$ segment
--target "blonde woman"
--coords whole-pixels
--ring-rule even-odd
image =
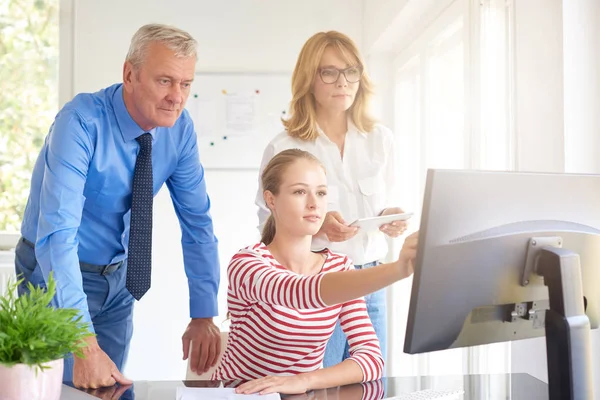
[[[238,393],[297,393],[380,379],[383,372],[383,362],[378,341],[367,313],[363,296],[381,289],[412,274],[412,266],[418,239],[415,233],[407,239],[397,261],[362,270],[355,270],[349,257],[327,250],[316,252],[311,251],[312,238],[321,228],[327,212],[328,183],[323,165],[307,151],[291,149],[279,153],[266,165],[261,178],[265,201],[271,213],[265,224],[261,242],[243,249],[234,255],[228,267],[228,308],[231,318],[227,347],[212,378],[218,380],[250,380],[236,388]],[[338,321],[349,341],[349,359],[328,368],[321,368],[325,347]]]
[[[324,164],[328,174],[328,210],[321,228],[313,237],[312,250],[327,249],[347,255],[354,263],[357,269],[371,268],[387,255],[388,248],[385,236],[398,237],[406,230],[406,223],[398,221],[381,226],[380,231],[363,232],[347,225],[356,219],[403,212],[395,203],[395,176],[393,135],[388,129],[376,123],[367,113],[368,103],[373,91],[363,60],[352,40],[338,31],[316,33],[304,45],[299,55],[292,79],[291,117],[283,122],[286,130],[275,137],[265,149],[261,166],[261,172],[273,156],[286,149],[297,148],[310,152]],[[367,309],[385,357],[387,347],[386,295],[383,290],[366,296]],[[324,360],[324,367],[335,365],[349,357],[349,345],[339,323],[328,344]],[[270,212],[263,198],[263,188],[260,183],[255,202],[258,206],[259,230],[263,227]]]

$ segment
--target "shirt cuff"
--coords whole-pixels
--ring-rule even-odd
[[[59,308],[70,308],[75,309],[79,312],[75,318],[81,316],[80,322],[86,324],[90,333],[94,334],[96,333],[94,328],[88,306],[87,298],[84,294],[80,301],[75,304],[71,306],[67,306],[63,296],[65,295],[66,289],[64,288],[59,288],[57,284],[57,293],[55,294],[56,306]]]
[[[365,382],[374,380],[382,378],[382,374],[383,366],[382,362],[378,363],[373,357],[365,354],[354,354],[347,359],[352,360],[358,364],[363,373],[363,377],[361,382]]]
[[[89,310],[85,309],[85,310],[81,309],[77,310],[79,311],[78,316],[81,316],[80,322],[88,325],[88,331],[93,334],[95,334],[95,330],[93,324],[91,320],[91,317],[89,313]]]
[[[321,284],[322,280],[325,275],[325,273],[321,273],[317,275],[315,280],[313,281],[314,283],[315,288],[314,292],[316,296],[317,308],[324,308],[329,306],[323,301],[321,293]]]
[[[209,295],[195,296],[191,295],[189,304],[190,310],[190,318],[210,318],[214,317],[218,315],[218,310],[217,297]]]

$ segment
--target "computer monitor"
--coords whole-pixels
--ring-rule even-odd
[[[419,243],[412,288],[404,351],[410,354],[514,340],[546,336],[550,397],[558,399],[591,398],[592,384],[590,339],[589,330],[599,326],[600,301],[600,176],[564,174],[442,170],[428,170],[420,228]]]

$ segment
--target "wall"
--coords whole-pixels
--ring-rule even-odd
[[[412,0],[370,0],[364,2],[364,20],[363,34],[365,51],[380,51],[384,48],[381,42],[383,37],[393,37],[391,30],[398,25],[395,21],[403,9]],[[424,0],[417,0],[422,2]]]
[[[209,71],[292,71],[297,55],[305,40],[317,31],[335,29],[347,33],[362,47],[362,0],[332,0],[325,2],[310,0],[299,2],[272,0],[249,2],[245,0],[212,1],[206,0],[171,0],[167,8],[164,1],[154,0],[119,1],[61,0],[61,54],[73,54],[72,63],[67,56],[61,58],[61,71],[72,70],[72,75],[62,74],[61,99],[63,103],[79,92],[94,91],[121,80],[122,67],[131,36],[139,26],[151,22],[170,23],[189,31],[199,41],[199,59],[196,70]],[[154,214],[155,218],[152,289],[135,307],[135,328],[128,366],[124,372],[132,379],[182,379],[185,375],[185,364],[182,360],[181,337],[188,322],[187,284],[183,270],[179,228],[167,190],[163,189],[155,200]],[[253,204],[257,180],[257,170],[231,171],[206,170],[206,179],[213,206],[212,214],[215,221],[215,230],[220,242],[221,267],[223,271],[234,252],[257,239],[255,208]],[[220,315],[216,322],[224,320],[226,283],[224,274],[219,295]]]
[[[365,2],[364,9],[364,47],[367,54],[387,52],[399,52],[406,46],[413,42],[426,26],[430,24],[448,7],[452,4],[455,0],[370,0]]]
[[[199,55],[198,70],[223,71],[229,70],[268,71],[288,71],[292,69],[301,46],[308,37],[320,30],[337,29],[347,33],[362,47],[362,0],[343,1],[337,0],[325,2],[310,0],[301,3],[271,0],[261,1],[259,7],[256,2],[236,0],[218,2],[206,0],[171,0],[167,8],[161,0],[119,2],[115,0],[102,1],[78,0],[75,9],[73,80],[73,93],[96,90],[121,79],[121,67],[128,48],[130,38],[138,27],[148,22],[159,22],[173,24],[190,32],[199,41]]]
[[[395,95],[395,90],[394,79],[395,73],[393,65],[394,54],[389,52],[382,52],[369,55],[365,58],[371,79],[375,82],[375,96],[372,102],[372,113],[378,120],[386,126],[392,128],[394,123],[394,104],[393,100]]]
[[[524,171],[564,172],[564,128],[563,93],[564,83],[562,33],[562,0],[530,0],[532,1],[515,1],[515,52],[516,107],[517,169]]]

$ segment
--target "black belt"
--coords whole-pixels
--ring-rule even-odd
[[[81,271],[87,272],[98,273],[104,275],[108,275],[113,273],[119,269],[123,264],[123,260],[115,263],[104,265],[97,265],[88,263],[81,261],[79,261]],[[35,245],[32,242],[22,237],[22,242],[33,249]]]

